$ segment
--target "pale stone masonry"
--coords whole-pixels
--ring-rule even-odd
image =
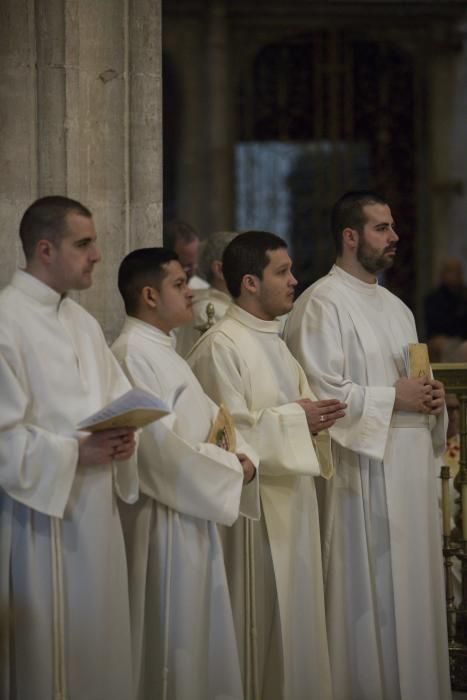
[[[159,244],[162,239],[162,122],[161,93],[161,0],[121,0],[113,2],[94,2],[79,0],[34,0],[19,3],[14,0],[2,0],[0,12],[0,286],[4,286],[22,259],[18,237],[18,225],[23,211],[37,197],[50,194],[64,194],[81,201],[93,211],[103,259],[96,269],[93,287],[80,295],[80,301],[102,324],[109,340],[117,334],[123,317],[121,304],[116,288],[116,271],[123,256],[133,248]]]

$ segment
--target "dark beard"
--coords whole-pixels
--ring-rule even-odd
[[[395,248],[395,246],[387,246],[382,253],[375,253],[373,249],[363,240],[360,238],[357,249],[357,259],[364,269],[371,274],[376,274],[390,268],[393,264],[394,258],[390,258],[384,257],[386,253]]]

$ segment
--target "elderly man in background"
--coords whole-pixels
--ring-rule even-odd
[[[222,258],[225,248],[238,234],[234,232],[216,232],[210,236],[202,243],[199,261],[199,272],[210,286],[206,289],[195,289],[193,296],[193,321],[179,328],[177,334],[176,350],[183,358],[187,355],[204,330],[208,328],[208,323],[212,325],[223,317],[230,303],[231,299],[222,270]],[[211,311],[212,315],[208,315],[208,307],[211,303]]]
[[[201,241],[198,233],[193,226],[183,221],[174,220],[166,223],[163,228],[163,234],[164,246],[176,253],[182,267],[187,276],[189,289],[205,289],[210,285],[198,275],[198,263]]]

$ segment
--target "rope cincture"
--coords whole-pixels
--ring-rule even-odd
[[[251,639],[252,655],[253,677],[253,700],[259,700],[259,674],[258,655],[257,632],[256,589],[255,549],[254,538],[254,523],[250,521],[249,532],[250,545],[249,548],[250,561],[251,591]]]
[[[50,517],[51,543],[52,585],[53,609],[53,676],[54,700],[67,700],[66,666],[65,659],[65,630],[64,597],[63,567],[62,556],[61,525],[60,517]]]
[[[257,636],[257,621],[256,598],[255,592],[256,584],[255,557],[254,534],[254,523],[249,519],[245,517],[245,630],[245,696],[246,700],[259,700],[259,674],[258,659]]]
[[[162,681],[162,693],[161,700],[167,700],[168,692],[169,662],[170,621],[171,594],[172,578],[173,554],[173,511],[167,506],[167,548],[166,565],[165,588],[164,634]]]

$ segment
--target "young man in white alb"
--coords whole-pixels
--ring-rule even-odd
[[[205,390],[215,401],[225,403],[244,437],[258,452],[260,460],[260,489],[263,520],[257,524],[238,523],[225,537],[225,549],[239,645],[242,649],[248,639],[250,653],[244,655],[243,669],[246,687],[251,697],[266,700],[307,700],[311,697],[329,700],[332,696],[325,622],[318,515],[314,477],[331,475],[332,469],[327,432],[322,432],[343,416],[344,404],[337,400],[315,401],[303,371],[279,336],[281,323],[277,318],[292,309],[296,281],[291,272],[291,261],[284,241],[271,233],[254,231],[240,234],[226,248],[223,258],[223,273],[233,301],[223,318],[197,342],[188,359]]]
[[[256,453],[238,437],[238,455],[207,441],[219,409],[205,394],[186,362],[176,353],[171,330],[192,319],[192,291],[187,285],[187,278],[175,253],[162,247],[135,250],[123,260],[119,272],[119,288],[125,303],[127,317],[121,333],[112,349],[133,384],[147,389],[167,400],[181,390],[174,403],[172,414],[145,428],[141,433],[138,454],[141,496],[137,504],[130,506],[123,504],[121,509],[129,563],[133,642],[135,665],[135,695],[140,700],[155,697],[167,700],[243,700],[243,690],[222,549],[217,524],[230,525],[238,518],[239,512],[259,518],[258,482],[255,478]]]
[[[333,208],[332,227],[338,258],[330,273],[306,290],[297,301],[287,323],[286,338],[290,348],[303,367],[317,396],[332,396],[349,404],[345,418],[330,429],[335,463],[334,479],[322,488],[322,532],[327,621],[335,700],[447,700],[450,696],[446,624],[434,456],[443,454],[446,432],[443,387],[439,382],[423,378],[408,379],[404,362],[404,347],[418,340],[413,315],[403,302],[378,283],[377,275],[392,265],[396,254],[398,238],[390,208],[384,200],[370,192],[351,192],[343,196]]]
[[[26,259],[26,269],[17,271],[0,297],[0,697],[12,700],[49,700],[54,697],[128,700],[132,693],[131,640],[125,551],[115,492],[131,503],[138,495],[133,430],[109,430],[94,435],[76,432],[78,423],[131,388],[108,347],[97,321],[66,295],[69,290],[83,290],[91,287],[93,268],[100,258],[91,212],[77,201],[54,195],[35,201],[24,214],[19,228]]]

